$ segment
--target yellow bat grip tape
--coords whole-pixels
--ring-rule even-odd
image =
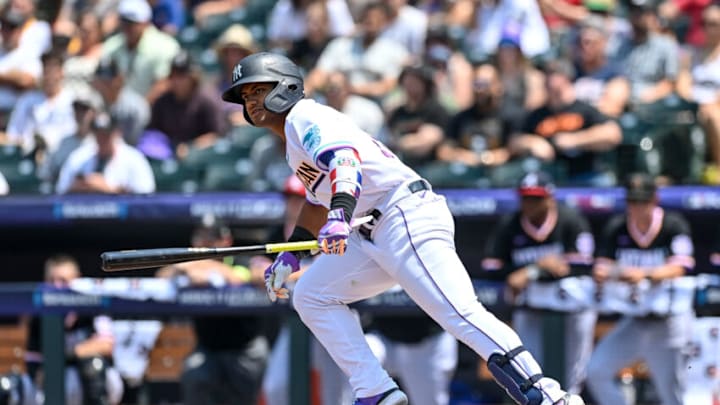
[[[277,253],[285,251],[297,251],[318,249],[319,247],[317,240],[310,241],[305,241],[293,242],[279,243],[265,244],[266,253]]]

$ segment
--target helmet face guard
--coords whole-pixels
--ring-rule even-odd
[[[299,68],[287,58],[281,55],[265,52],[250,55],[240,61],[233,70],[233,84],[221,95],[224,101],[244,105],[244,100],[239,96],[238,91],[242,85],[250,83],[274,83],[275,87],[267,94],[264,103],[264,109],[274,113],[282,113],[287,111],[295,104],[304,97],[304,85],[302,75]],[[245,118],[249,123],[254,125],[247,112],[243,111]]]

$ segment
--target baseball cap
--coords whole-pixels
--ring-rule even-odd
[[[27,17],[23,15],[17,11],[9,7],[7,10],[0,15],[0,24],[5,27],[16,28],[21,26],[27,21]]]
[[[106,112],[102,112],[97,114],[92,123],[92,127],[94,130],[107,131],[111,131],[117,127],[117,121],[113,114]]]
[[[524,175],[521,180],[518,188],[518,192],[521,197],[544,197],[553,196],[555,189],[555,185],[550,175],[544,172],[531,172]]]
[[[636,173],[629,176],[625,185],[626,195],[626,200],[636,202],[647,202],[655,198],[657,189],[654,180],[650,175],[643,173]]]
[[[601,12],[605,12],[612,11],[615,7],[615,0],[584,0],[583,3],[586,8],[590,11]]]
[[[95,71],[95,76],[101,78],[112,78],[116,77],[121,73],[117,64],[114,59],[108,58],[102,58],[98,63],[98,65]]]
[[[98,111],[103,107],[103,102],[101,96],[94,90],[88,86],[84,86],[77,88],[74,92],[73,106],[83,106]]]
[[[185,50],[180,50],[173,58],[171,61],[171,72],[179,72],[186,73],[191,72],[194,68],[194,64],[192,58],[189,53]]]
[[[137,23],[145,23],[150,21],[152,17],[152,9],[146,0],[121,0],[118,6],[118,15],[123,19]]]
[[[257,47],[255,43],[255,40],[251,32],[244,26],[240,24],[233,24],[225,30],[217,40],[214,48],[218,51],[224,48],[230,47],[241,48],[251,52],[255,52]]]
[[[288,177],[285,182],[283,188],[283,192],[287,197],[292,195],[302,197],[304,198],[306,194],[305,186],[304,185],[297,176],[293,174]]]

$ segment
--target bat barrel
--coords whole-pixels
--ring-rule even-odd
[[[115,271],[141,269],[146,268],[159,267],[171,264],[194,260],[216,257],[218,254],[215,248],[162,248],[160,249],[147,249],[106,252],[101,255],[102,269],[110,272]]]

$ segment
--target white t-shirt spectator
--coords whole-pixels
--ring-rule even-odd
[[[35,57],[40,57],[45,52],[49,50],[51,46],[51,28],[48,22],[36,19],[33,19],[25,23],[20,39],[19,48]]]
[[[8,52],[4,50],[0,50],[0,73],[7,73],[13,71],[22,71],[31,75],[37,80],[42,75],[42,64],[39,55],[35,55],[30,52],[26,52],[24,48],[18,47]],[[22,92],[17,90],[10,86],[0,86],[0,110],[7,111],[12,110]]]
[[[293,8],[290,0],[279,0],[272,9],[268,24],[267,35],[268,39],[272,41],[285,40],[292,41],[300,39],[306,35],[307,31],[306,19],[304,10],[296,10]],[[349,35],[353,33],[355,26],[350,10],[345,0],[327,0],[327,5],[330,33],[333,37]]]
[[[35,147],[36,143],[34,138],[36,134],[43,137],[47,145],[47,151],[51,153],[55,151],[62,139],[76,132],[77,125],[72,104],[74,99],[73,95],[68,90],[63,90],[52,99],[48,99],[45,93],[38,91],[33,91],[22,95],[18,100],[16,105],[11,114],[6,131],[8,139],[21,145],[24,151],[29,152]]]
[[[489,55],[495,53],[507,23],[515,20],[523,27],[520,36],[520,44],[523,54],[528,57],[533,57],[547,53],[550,49],[550,39],[548,29],[544,21],[536,0],[497,0],[497,6],[483,5],[479,6],[475,18],[477,27],[466,36],[466,44],[472,54]]]
[[[121,187],[130,193],[139,194],[153,193],[156,187],[153,171],[145,156],[135,148],[118,138],[115,153],[111,159],[107,161],[102,171],[102,175],[110,186]],[[62,166],[56,188],[56,192],[60,194],[68,193],[75,179],[81,175],[96,172],[98,167],[97,145],[93,143],[81,147],[73,152]]]
[[[418,58],[424,53],[425,47],[425,42],[428,24],[428,15],[414,6],[406,5],[401,8],[397,18],[390,23],[383,32],[381,36],[384,38],[390,39],[398,43],[402,44],[413,57]]]

